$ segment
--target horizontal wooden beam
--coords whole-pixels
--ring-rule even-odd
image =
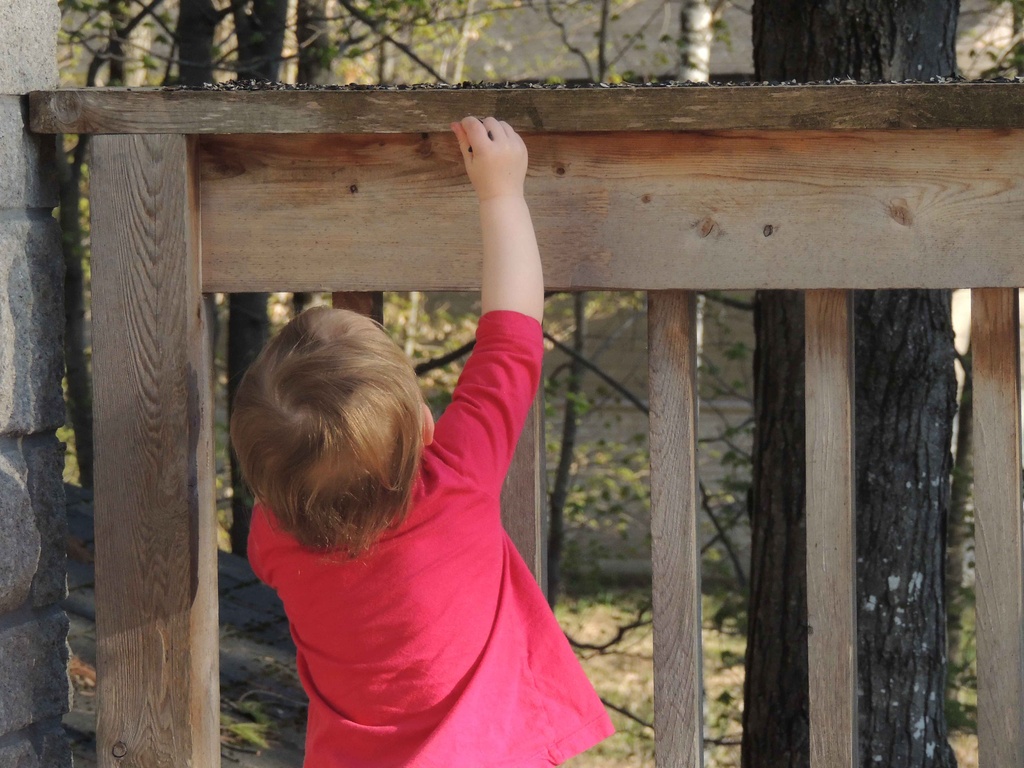
[[[1024,131],[821,132],[631,133],[527,135],[531,161],[527,186],[549,289],[927,288],[1024,285],[1024,216]],[[480,237],[475,198],[451,134],[204,137],[201,141],[203,285],[205,291],[321,290],[476,290],[480,279]]]
[[[717,86],[697,85],[592,87],[586,88],[528,87],[480,88],[426,87],[405,89],[269,90],[78,89],[30,93],[31,130],[42,133],[168,133],[197,134],[282,133],[414,133],[446,130],[450,121],[467,114],[494,114],[524,132],[785,130],[852,130],[976,128],[1024,128],[1024,82],[982,83],[767,86]]]

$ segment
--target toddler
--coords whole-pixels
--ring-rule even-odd
[[[253,570],[282,597],[297,650],[298,672],[310,700],[305,765],[309,768],[490,768],[533,768],[556,765],[612,734],[612,725],[532,576],[500,524],[499,496],[522,426],[538,388],[542,358],[543,277],[536,239],[523,192],[528,156],[522,140],[504,121],[470,118],[451,124],[479,202],[483,236],[482,309],[476,346],[437,425],[422,401],[410,361],[376,323],[344,310],[316,309],[302,313],[271,341],[238,387],[231,423],[232,444],[256,498],[248,549]]]

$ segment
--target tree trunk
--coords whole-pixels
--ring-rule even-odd
[[[680,12],[679,62],[680,70],[678,79],[682,81],[705,82],[709,80],[710,66],[710,56],[712,40],[712,13],[708,0],[682,0]]]
[[[239,78],[254,78],[274,81],[278,78],[286,26],[287,0],[255,0],[250,4],[238,4],[233,7],[239,55],[237,70]],[[237,293],[230,295],[228,329],[228,409],[230,418],[235,390],[245,372],[266,342],[268,334],[267,293]],[[232,521],[229,533],[233,553],[245,556],[253,501],[232,453],[230,459],[232,487]]]
[[[809,764],[807,668],[805,477],[804,412],[804,300],[801,292],[758,292],[755,301],[754,403],[755,419],[752,478],[750,595],[743,719],[742,765],[746,768],[803,768]]]
[[[574,320],[573,349],[577,354],[569,360],[564,406],[563,427],[558,461],[549,499],[549,526],[546,558],[548,601],[553,608],[560,592],[562,584],[561,569],[564,540],[564,510],[572,482],[580,414],[579,403],[582,391],[582,377],[585,371],[581,361],[587,331],[586,294],[581,292],[573,295]]]
[[[75,452],[79,473],[79,484],[85,488],[93,488],[93,430],[91,381],[86,349],[85,327],[84,237],[81,224],[81,179],[85,147],[89,138],[86,134],[78,137],[78,144],[70,161],[63,147],[64,136],[57,136],[57,149],[56,154],[60,204],[59,213],[62,235],[62,248],[65,267],[64,292],[65,326],[65,346],[68,417],[75,436]]]
[[[964,584],[967,545],[974,537],[973,510],[973,380],[971,351],[969,346],[962,359],[964,366],[964,382],[960,400],[955,461],[952,480],[947,542],[946,582],[947,596],[947,646],[948,660],[947,681],[952,684],[967,668],[969,661],[962,644],[964,621],[969,612],[973,612],[971,596]],[[948,685],[947,700],[954,699],[952,685]]]
[[[214,81],[213,73],[212,54],[215,32],[220,18],[211,0],[180,0],[178,24],[176,31],[176,40],[179,54],[178,71],[178,84],[197,87]]]
[[[860,292],[856,300],[856,384],[859,716],[862,766],[946,768],[955,765],[944,715],[944,556],[951,462],[950,441],[956,401],[949,291]],[[757,300],[758,351],[755,357],[756,421],[753,505],[752,582],[744,716],[743,766],[762,768],[808,766],[803,415],[802,303],[798,294],[765,292]],[[755,66],[757,79],[812,81],[843,75],[863,80],[921,79],[955,72],[954,38],[958,4],[954,1],[806,0],[783,2],[755,0],[753,11]]]
[[[862,765],[869,766],[879,755],[886,766],[956,766],[948,741],[945,714],[945,586],[946,516],[949,511],[952,426],[957,401],[949,291],[861,292],[856,301],[856,419],[858,594],[858,669]]]
[[[332,82],[331,65],[336,50],[330,38],[326,9],[326,0],[298,0],[296,11],[298,47],[298,65],[297,82],[324,85]]]
[[[237,73],[240,79],[260,79],[274,81],[278,79],[287,22],[288,0],[251,0],[251,3],[238,3],[233,6],[238,50]]]

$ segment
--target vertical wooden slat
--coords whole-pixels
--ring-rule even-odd
[[[209,338],[201,292],[197,152],[193,141],[181,135],[95,136],[91,166],[95,447],[96,599],[98,687],[98,765],[141,768],[218,765],[219,758],[218,618],[212,438],[212,399]]]
[[[655,737],[656,761],[660,768],[700,768],[703,757],[702,670],[700,562],[697,516],[696,437],[697,433],[696,346],[696,300],[692,291],[653,291],[648,293],[652,550],[654,631]]]
[[[1018,291],[1014,289],[977,289],[972,292],[972,346],[974,395],[977,641],[979,767],[1024,766],[1024,552],[1021,485],[1021,449],[1019,331]]]
[[[332,304],[333,308],[346,309],[369,316],[378,322],[383,322],[383,293],[378,291],[364,291],[360,292],[332,292]]]
[[[858,760],[856,633],[856,573],[854,480],[852,292],[835,290],[807,291],[806,296],[806,431],[808,656],[810,707],[810,751],[812,768],[856,768]]]
[[[545,518],[543,416],[543,390],[536,397],[521,435],[501,494],[502,521],[506,530],[543,590],[547,590]]]

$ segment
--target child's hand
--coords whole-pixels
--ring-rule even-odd
[[[451,127],[459,142],[468,175],[481,202],[498,197],[513,196],[522,197],[528,159],[526,147],[521,137],[505,122],[489,117],[482,119],[467,117],[458,123],[452,123]]]

